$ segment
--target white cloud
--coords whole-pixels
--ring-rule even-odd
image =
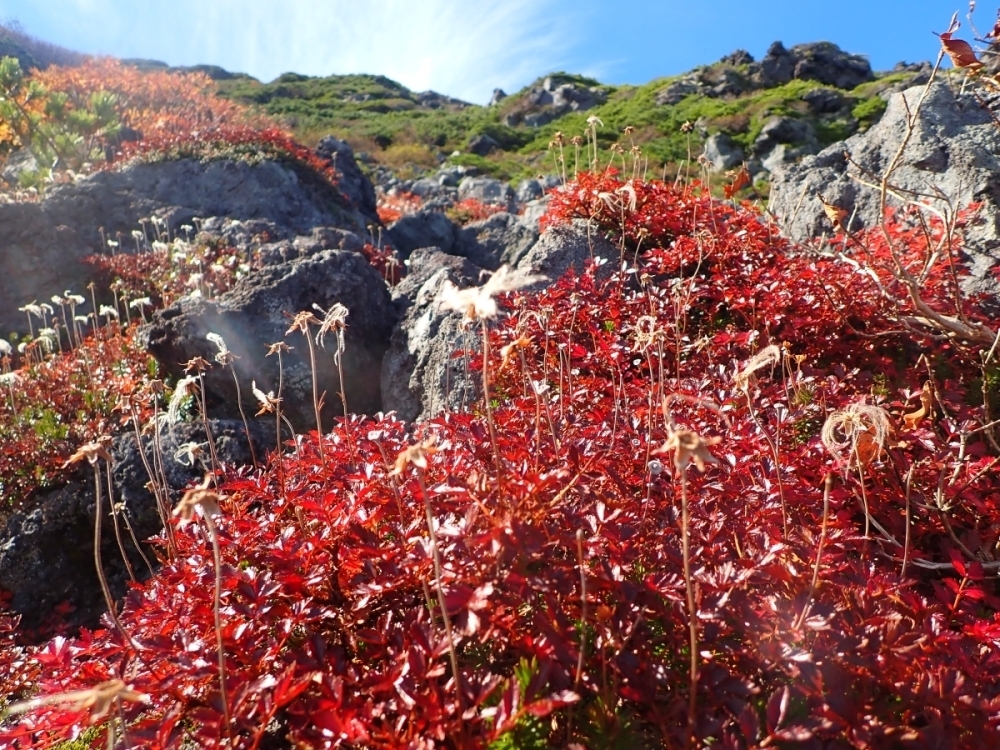
[[[488,100],[495,86],[510,92],[547,72],[561,69],[592,74],[602,72],[593,62],[593,54],[579,49],[584,40],[596,32],[594,3],[578,3],[568,10],[566,0],[495,0],[475,3],[463,0],[122,0],[0,0],[0,15],[20,17],[29,33],[82,52],[158,59],[177,65],[208,63],[247,73],[266,81],[290,71],[311,75],[358,73],[384,74],[417,91],[428,89],[480,103]],[[589,59],[588,71],[576,70],[573,60]]]
[[[171,13],[184,19],[185,38],[174,40],[173,54],[168,48],[153,56],[173,62],[213,62],[269,80],[288,70],[317,76],[338,73],[379,73],[399,81],[415,90],[432,89],[472,101],[486,102],[495,86],[512,90],[544,73],[565,66],[574,37],[573,26],[585,17],[579,12],[570,17],[558,13],[555,0],[507,0],[477,4],[447,0],[376,0],[371,2],[343,0],[211,0],[174,2]],[[163,17],[155,20],[159,29],[171,22]]]

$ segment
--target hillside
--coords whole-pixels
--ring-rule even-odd
[[[266,85],[252,80],[219,80],[219,91],[226,97],[257,107],[287,125],[305,142],[332,131],[376,162],[416,175],[443,162],[476,167],[486,174],[513,181],[542,172],[559,172],[549,146],[560,132],[564,135],[566,167],[571,173],[577,158],[570,138],[585,135],[588,117],[595,116],[604,124],[597,133],[602,149],[619,142],[626,149],[641,147],[650,174],[661,175],[689,157],[697,157],[711,135],[717,166],[729,168],[740,162],[740,154],[761,164],[795,159],[870,126],[882,114],[888,94],[927,80],[929,65],[899,65],[893,71],[874,73],[863,57],[848,54],[829,43],[802,44],[786,49],[776,42],[759,63],[743,50],[679,76],[657,79],[641,86],[613,86],[565,73],[551,73],[510,96],[495,96],[495,104],[485,107],[464,104],[430,92],[416,94],[387,78],[371,76],[333,76],[315,79],[289,73]],[[772,152],[781,143],[795,146],[778,158]],[[695,125],[692,135],[681,131],[685,121]],[[470,148],[470,142],[478,136],[491,138]],[[635,130],[626,138],[622,133],[628,125]]]
[[[42,41],[28,34],[15,22],[0,23],[0,57],[12,57],[18,59],[23,69],[28,70],[34,68],[44,69],[52,65],[75,65],[81,62],[85,56],[65,48]]]
[[[759,62],[742,51],[686,74],[628,88],[556,72],[484,108],[373,76],[284,77],[267,84],[213,67],[174,70],[157,61],[100,59],[27,71],[16,57],[0,58],[0,151],[6,158],[0,214],[0,748],[15,750],[392,750],[716,750],[974,750],[1000,746],[1000,331],[1000,83],[951,27],[940,35],[939,61],[876,75],[865,60],[825,43],[771,48]]]

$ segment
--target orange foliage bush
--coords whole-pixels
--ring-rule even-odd
[[[227,127],[250,126],[263,129],[274,125],[261,116],[252,114],[244,106],[217,96],[210,78],[202,73],[177,74],[164,71],[144,72],[111,58],[97,58],[75,67],[54,67],[33,73],[33,77],[49,90],[67,93],[74,108],[84,106],[92,93],[99,91],[112,92],[118,99],[117,108],[122,125],[138,130],[146,139],[167,133],[198,138]]]

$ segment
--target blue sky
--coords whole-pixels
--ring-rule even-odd
[[[443,0],[0,0],[0,19],[17,19],[33,36],[87,53],[160,59],[175,65],[210,63],[251,74],[267,82],[286,70],[312,75],[361,72],[385,74],[416,90],[430,89],[476,102],[486,102],[495,86],[512,92],[548,71],[562,70],[592,75],[608,83],[643,83],[655,77],[677,74],[742,47],[759,59],[772,41],[780,39],[787,46],[808,41],[831,40],[850,52],[868,55],[875,69],[887,69],[900,60],[934,59],[939,47],[931,31],[943,31],[956,10],[964,22],[968,6],[958,0],[662,0],[655,2],[591,0],[499,0],[474,2]],[[995,7],[983,5],[973,18],[983,34],[995,21]],[[972,40],[967,22],[959,35]]]

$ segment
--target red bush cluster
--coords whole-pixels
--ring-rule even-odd
[[[474,198],[468,198],[458,202],[447,211],[448,216],[454,221],[461,225],[483,220],[497,213],[505,211],[505,207],[497,205],[484,203]]]
[[[554,197],[549,222],[585,217],[622,240],[619,272],[604,275],[605,265],[555,282],[531,300],[518,298],[489,336],[491,413],[446,414],[410,429],[389,417],[344,419],[319,445],[314,433],[289,446],[260,473],[233,469],[221,482],[222,616],[230,728],[224,722],[215,652],[212,546],[200,523],[177,532],[179,551],[150,582],[133,586],[120,616],[134,649],[112,628],[54,640],[18,661],[0,656],[0,686],[19,697],[26,686],[46,697],[121,679],[149,702],[122,699],[110,716],[54,700],[2,725],[0,739],[12,748],[47,747],[98,720],[128,747],[259,747],[286,736],[296,747],[686,747],[690,739],[724,748],[977,748],[1000,739],[1000,606],[994,581],[1000,529],[1000,494],[993,479],[999,452],[990,427],[996,368],[983,370],[978,352],[958,340],[936,341],[916,324],[903,329],[908,303],[894,284],[886,238],[858,235],[844,258],[792,252],[755,211],[714,200],[699,189],[586,175]],[[862,429],[849,457],[831,455],[820,430],[831,413],[851,414],[859,405],[884,410],[887,430]],[[902,216],[889,224],[896,257],[917,267],[940,231],[912,232]],[[928,271],[923,298],[937,310],[982,319],[971,300],[955,305],[952,275]],[[684,575],[684,538],[690,538],[692,596]],[[690,673],[690,622],[697,634],[696,679]],[[482,375],[481,353],[471,352],[468,367]],[[706,471],[684,468],[696,456]]]
[[[404,216],[410,215],[420,210],[423,204],[423,200],[420,196],[407,192],[389,194],[379,194],[378,199],[378,205],[377,209],[380,220],[384,225],[388,225],[398,220]]]

